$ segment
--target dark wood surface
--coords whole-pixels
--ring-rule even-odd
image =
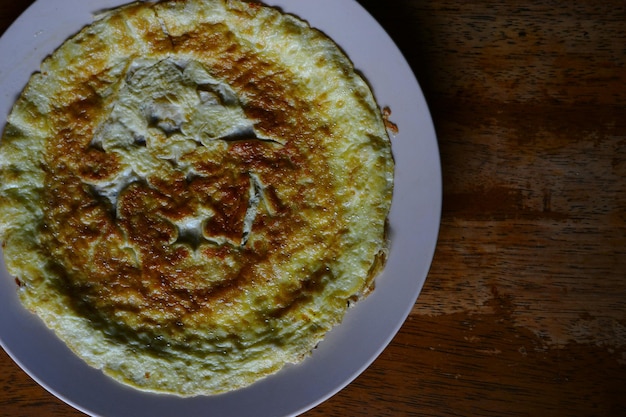
[[[410,62],[427,98],[437,130],[443,169],[444,197],[440,239],[428,280],[405,325],[379,359],[348,387],[304,416],[626,416],[626,3],[622,0],[443,1],[399,0],[388,2],[365,0],[360,1],[390,34]],[[82,416],[43,390],[28,377],[2,352],[0,356],[0,416]],[[0,31],[4,31],[31,1],[0,0]]]

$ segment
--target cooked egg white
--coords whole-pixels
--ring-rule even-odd
[[[299,19],[272,8],[237,0],[189,0],[133,4],[109,11],[64,44],[35,73],[12,109],[0,143],[0,234],[9,271],[20,280],[19,294],[24,306],[36,314],[85,361],[119,381],[142,390],[187,396],[215,394],[243,387],[304,358],[342,318],[349,304],[369,293],[386,257],[385,225],[393,189],[393,162],[389,140],[373,94],[342,51],[328,38]]]

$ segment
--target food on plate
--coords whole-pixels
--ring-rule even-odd
[[[8,271],[17,278],[19,299],[85,361],[119,381],[142,390],[187,396],[215,394],[237,389],[304,359],[343,317],[349,305],[367,295],[387,256],[386,220],[391,204],[394,164],[382,114],[369,87],[335,43],[300,19],[268,6],[236,0],[173,0],[135,3],[107,11],[57,49],[33,75],[11,111],[0,142],[0,234]]]

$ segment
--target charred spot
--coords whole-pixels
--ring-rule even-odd
[[[253,139],[247,139],[245,140],[240,140],[236,142],[232,143],[230,149],[231,153],[235,155],[239,158],[245,163],[250,163],[256,160],[263,152],[262,147],[266,145]]]
[[[320,268],[304,280],[302,282],[302,290],[307,293],[311,294],[318,293],[322,292],[325,286],[328,279],[333,277],[332,270],[327,266],[323,266],[325,267]]]
[[[223,23],[206,23],[198,25],[197,30],[184,33],[180,35],[174,36],[170,34],[171,43],[176,50],[183,52],[188,50],[193,51],[203,50],[207,53],[224,53],[227,48],[232,46],[236,46],[233,41],[234,35],[229,30],[227,26]]]
[[[96,111],[101,108],[102,104],[102,98],[93,92],[91,92],[88,96],[72,103],[68,108],[69,112],[73,119],[86,122],[91,123],[92,118],[92,114]]]
[[[79,175],[84,179],[88,181],[99,181],[109,178],[120,170],[119,159],[114,153],[106,153],[94,146],[89,146],[82,154],[83,161],[79,169]]]
[[[205,257],[209,258],[213,258],[224,259],[228,256],[232,254],[234,249],[231,245],[216,245],[214,246],[209,246],[204,249],[203,253]]]
[[[205,225],[205,234],[212,236],[221,236],[233,240],[239,240],[243,226],[243,220],[248,207],[249,180],[246,175],[241,174],[238,178],[234,179],[231,184],[226,184],[219,189],[214,195],[215,200],[213,205],[214,215],[208,219]]]
[[[130,239],[144,247],[149,247],[154,246],[155,242],[168,242],[174,237],[175,231],[175,227],[168,221],[160,216],[155,216],[159,208],[167,204],[167,197],[158,191],[151,188],[145,184],[139,182],[135,182],[126,188],[118,205],[119,219],[119,223],[126,231]]]
[[[389,107],[385,107],[382,111],[383,120],[386,128],[394,135],[399,133],[399,129],[396,123],[395,123],[390,120],[391,114],[392,113],[390,108]]]

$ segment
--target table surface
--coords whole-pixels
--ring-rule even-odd
[[[392,36],[412,67],[425,93],[437,129],[443,169],[444,198],[440,236],[432,267],[424,289],[402,329],[381,356],[348,387],[304,416],[534,416],[626,415],[626,3],[622,0],[530,0],[485,0],[480,2],[407,0],[360,1]],[[0,350],[0,415],[17,417],[44,416],[83,416],[36,385]],[[0,0],[0,33],[32,2],[28,0]]]

